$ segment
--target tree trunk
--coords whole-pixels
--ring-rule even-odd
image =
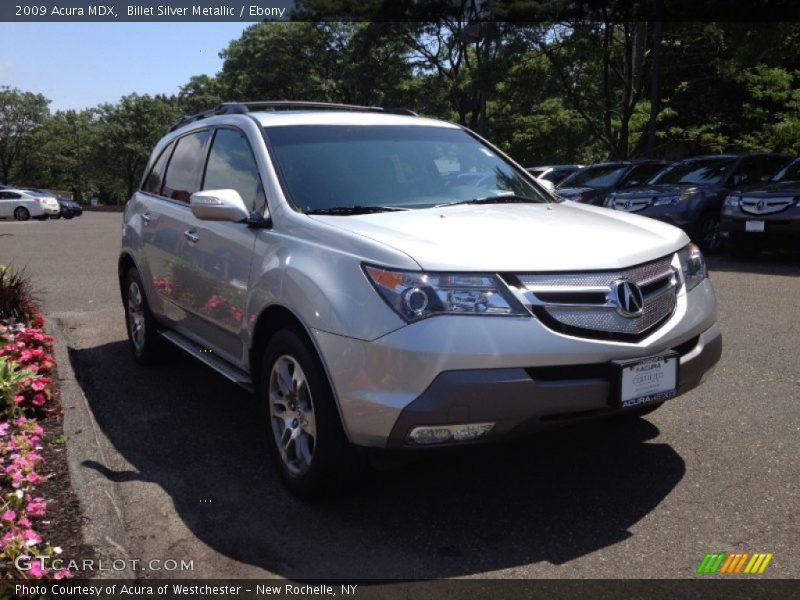
[[[650,105],[650,112],[647,130],[645,152],[645,157],[652,158],[655,152],[657,125],[657,120],[660,109],[660,80],[661,58],[662,24],[660,20],[663,4],[663,0],[656,0],[655,9],[656,20],[653,25],[653,58],[651,68]]]

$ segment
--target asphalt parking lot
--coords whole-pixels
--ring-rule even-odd
[[[798,578],[800,569],[800,257],[773,255],[743,262],[716,256],[709,263],[719,298],[724,347],[722,362],[705,385],[637,422],[589,424],[543,435],[523,443],[433,455],[393,470],[369,474],[349,494],[323,505],[300,504],[285,492],[264,456],[251,398],[187,357],[155,369],[138,368],[129,355],[116,277],[121,221],[120,214],[90,213],[72,221],[0,222],[0,263],[27,267],[40,294],[46,317],[62,327],[76,378],[97,426],[93,430],[78,403],[69,403],[65,423],[70,459],[88,482],[102,482],[114,498],[115,514],[126,535],[113,541],[121,554],[142,559],[191,559],[193,573],[157,573],[161,576],[332,578],[546,577],[593,578],[689,578],[707,551],[772,552],[775,556],[763,577]],[[88,484],[77,490],[90,525],[106,518],[94,509],[98,491]],[[89,442],[101,450],[83,456]]]

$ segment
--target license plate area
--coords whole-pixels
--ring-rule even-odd
[[[612,361],[612,365],[615,373],[615,383],[611,395],[611,405],[616,408],[631,408],[644,405],[658,403],[676,396],[677,392],[679,361],[679,354],[673,351],[650,357],[626,360]]]
[[[762,220],[747,220],[745,223],[745,232],[765,232],[765,222]]]

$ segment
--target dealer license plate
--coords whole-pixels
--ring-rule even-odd
[[[624,361],[615,361],[619,368],[618,382],[619,406],[625,408],[661,402],[677,395],[677,390],[679,355],[674,352],[647,358]]]
[[[762,220],[747,220],[745,224],[745,228],[746,232],[765,232],[765,222]]]

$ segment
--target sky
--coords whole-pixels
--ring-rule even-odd
[[[0,53],[0,84],[42,94],[51,100],[50,110],[82,109],[106,102],[117,102],[120,97],[135,92],[141,94],[173,94],[195,74],[215,75],[220,69],[223,61],[217,55],[251,23],[228,22],[208,23],[105,23],[0,23],[0,35],[3,41]]]

